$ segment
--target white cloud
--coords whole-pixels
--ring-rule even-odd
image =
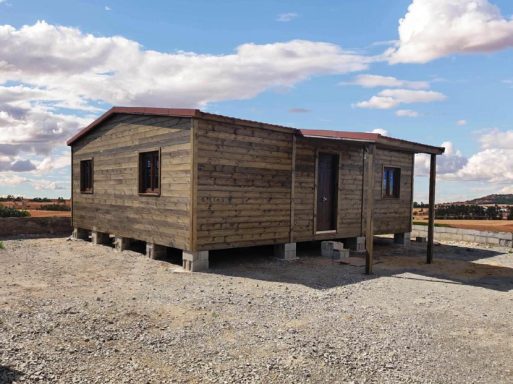
[[[513,20],[504,18],[498,8],[487,0],[413,0],[406,15],[399,22],[399,40],[396,46],[385,53],[391,63],[425,63],[441,57],[457,53],[471,53],[496,51],[513,46]]]
[[[35,180],[30,182],[33,187],[37,190],[60,190],[64,189],[63,186],[54,181],[42,180]]]
[[[496,129],[482,135],[479,140],[481,144],[480,150],[476,153],[467,158],[462,155],[460,151],[456,150],[451,142],[446,142],[441,145],[446,147],[446,151],[443,155],[438,157],[437,166],[437,172],[440,178],[448,180],[465,181],[480,181],[497,184],[497,189],[500,184],[513,183],[513,131],[500,131]],[[429,171],[429,156],[422,154],[416,155],[415,168],[416,175],[426,176]]]
[[[465,126],[467,123],[467,121],[463,119],[456,121],[456,124],[459,126]]]
[[[421,103],[426,103],[445,100],[446,96],[441,93],[433,91],[400,89],[386,89],[371,97],[368,101],[363,101],[355,104],[354,106],[358,108],[381,109],[390,109],[402,104]]]
[[[28,179],[15,174],[4,173],[0,173],[0,185],[15,186],[26,182]]]
[[[381,128],[377,128],[373,130],[372,129],[371,133],[375,133],[379,134],[383,136],[388,136],[389,134],[390,133],[386,130]]]
[[[258,45],[250,42],[237,47],[234,53],[219,55],[198,54],[190,52],[165,53],[142,49],[138,43],[121,37],[97,37],[83,33],[77,29],[51,25],[44,22],[39,22],[31,26],[25,26],[19,29],[9,26],[0,26],[0,55],[2,62],[0,81],[20,81],[37,87],[59,92],[59,97],[64,94],[79,95],[82,100],[101,100],[110,104],[157,106],[198,106],[217,101],[249,98],[273,87],[288,87],[316,75],[339,74],[366,69],[371,59],[345,50],[334,44],[301,40]]]
[[[466,164],[468,160],[463,156],[461,152],[455,148],[452,142],[446,141],[440,145],[445,148],[445,153],[437,158],[437,175],[442,176],[455,173],[462,169]],[[424,154],[417,154],[415,157],[415,175],[420,176],[425,176],[429,175],[430,165],[430,155]]]
[[[105,11],[111,11],[111,7],[107,6],[104,7]]]
[[[396,116],[401,117],[418,117],[419,115],[420,114],[416,111],[407,109],[400,109],[395,112]]]
[[[479,140],[483,149],[504,149],[513,150],[513,130],[503,131],[496,129],[492,129],[485,133],[480,136]]]
[[[39,175],[65,167],[68,161],[54,153],[63,153],[65,140],[81,127],[90,122],[100,109],[97,105],[129,105],[164,107],[200,107],[212,102],[251,98],[266,90],[287,88],[314,76],[340,74],[367,69],[371,59],[343,49],[335,44],[302,40],[264,44],[247,43],[239,46],[231,53],[217,55],[188,52],[161,52],[143,49],[139,43],[120,36],[98,37],[83,33],[79,29],[52,25],[42,21],[21,28],[5,25],[0,25],[0,155],[4,171],[11,170],[14,163],[16,169],[30,168],[26,160],[34,160]]]
[[[398,79],[394,77],[368,74],[363,74],[355,77],[355,79],[351,82],[345,84],[352,84],[361,86],[367,88],[381,87],[394,88],[424,89],[428,89],[430,87],[429,82],[425,81],[407,81]]]
[[[509,186],[503,187],[499,192],[499,193],[504,194],[513,194],[513,185],[511,185]]]
[[[498,183],[506,181],[513,182],[513,149],[486,149],[471,156],[468,160],[468,162],[465,167],[458,171],[455,176],[459,179],[468,180],[480,180]]]
[[[288,12],[290,13],[285,13],[278,15],[276,21],[283,22],[289,22],[295,19],[299,16],[298,14],[293,12]]]
[[[438,172],[443,175],[453,173],[459,170],[467,164],[467,160],[462,154],[460,150],[456,149],[453,143],[449,141],[445,141],[440,145],[445,148],[444,154],[440,157],[440,161],[438,163]]]
[[[42,173],[47,172],[51,170],[64,168],[70,166],[71,160],[71,154],[67,154],[56,157],[49,156],[44,158],[37,166],[37,172]]]

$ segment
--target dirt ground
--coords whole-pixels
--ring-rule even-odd
[[[435,224],[441,224],[449,226],[454,228],[469,229],[484,231],[499,232],[513,232],[513,221],[509,220],[435,220]],[[417,221],[423,221],[427,223],[427,219],[423,220],[414,220]]]
[[[32,218],[33,217],[71,217],[71,211],[57,211],[37,210],[28,210]]]
[[[513,383],[513,252],[504,248],[469,248],[465,243],[436,245],[434,264],[426,265],[424,245],[415,244],[407,250],[383,240],[376,244],[376,262],[373,276],[364,276],[362,267],[340,264],[319,256],[319,247],[300,247],[298,261],[285,262],[274,259],[269,248],[262,248],[212,253],[209,273],[186,273],[170,262],[151,260],[134,251],[117,252],[107,246],[95,246],[86,242],[53,238],[3,241],[5,248],[0,254],[0,382],[121,383],[489,383]]]
[[[29,200],[17,201],[12,201],[0,202],[0,205],[3,205],[7,207],[13,207],[17,209],[28,210],[31,216],[32,217],[71,217],[71,211],[55,211],[39,210],[42,205],[56,204],[60,204],[60,201],[52,198],[50,202],[34,202]],[[64,204],[68,206],[72,206],[70,200],[65,200]]]

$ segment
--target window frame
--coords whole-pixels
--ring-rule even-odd
[[[79,185],[80,193],[85,194],[93,194],[94,192],[94,158],[87,158],[89,159],[84,159],[80,160],[79,165]],[[83,164],[87,163],[88,161],[90,164],[90,187],[88,188],[85,187],[85,184],[83,168]]]
[[[401,179],[401,168],[396,166],[390,166],[386,165],[388,166],[383,166],[382,179],[381,177],[382,193],[382,199],[399,199],[401,192],[401,185],[400,187]],[[395,171],[394,172],[393,187],[393,191],[390,191],[389,182],[388,184],[388,179],[389,178],[385,179],[386,172],[391,170]]]
[[[161,195],[161,170],[162,166],[161,159],[161,148],[157,148],[155,149],[138,152],[138,194],[141,196],[157,196],[157,197]],[[156,153],[157,156],[158,166],[157,174],[158,188],[148,189],[143,188],[144,174],[143,160],[145,155],[151,154]],[[154,168],[152,165],[152,171]],[[151,179],[153,180],[153,176]]]

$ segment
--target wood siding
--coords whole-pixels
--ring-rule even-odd
[[[413,160],[413,154],[409,153],[377,148],[375,155],[375,165],[374,169],[375,173],[374,192],[375,203],[374,204],[374,234],[380,234],[410,232],[412,213],[412,190]],[[400,168],[400,194],[399,198],[388,198],[382,197],[383,179],[383,167],[389,167]]]
[[[318,239],[353,237],[361,234],[363,166],[363,148],[326,140],[315,140],[303,138],[297,138],[295,176],[295,188],[293,237],[294,241],[307,241]],[[315,191],[316,177],[316,158],[318,150],[329,153],[335,153],[339,155],[338,185],[338,197],[337,232],[328,234],[316,234],[315,224],[316,212],[316,195]]]
[[[197,130],[196,140],[197,150],[197,198],[195,214],[196,246],[197,250],[205,250],[289,242],[291,209],[291,176],[293,140],[292,130],[274,130],[250,126],[235,125],[229,122],[198,120],[195,126]]]
[[[306,138],[295,135],[292,129],[266,128],[256,123],[247,125],[237,124],[229,119],[223,120],[118,114],[105,121],[93,131],[73,145],[73,223],[75,227],[98,231],[192,251],[362,236],[365,231],[365,149],[362,143],[349,144],[331,140]],[[374,234],[410,232],[413,154],[380,148],[375,151],[374,182]],[[316,233],[316,163],[319,151],[339,155],[336,232]],[[138,192],[139,152],[161,150],[160,196],[141,196]],[[401,168],[400,198],[382,198],[383,166]],[[85,194],[80,192],[80,160],[94,159],[94,194]]]
[[[80,141],[73,145],[73,225],[76,227],[110,233],[115,235],[189,250],[191,239],[191,190],[190,186],[192,162],[191,153],[191,118],[182,118],[118,114],[107,120]],[[139,152],[151,151],[161,149],[161,162],[160,196],[143,196],[138,194],[138,182]],[[80,192],[80,160],[94,159],[94,194],[84,194]]]

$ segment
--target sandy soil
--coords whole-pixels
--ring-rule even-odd
[[[513,221],[509,220],[435,220],[435,224],[442,224],[447,225],[454,228],[471,229],[476,230],[498,232],[513,232]],[[422,221],[427,223],[427,219],[423,220],[414,220],[417,221]]]
[[[272,258],[268,248],[212,253],[210,273],[186,273],[169,262],[150,260],[133,251],[117,253],[108,247],[58,238],[6,241],[0,255],[0,382],[119,383],[205,383],[495,383],[513,383],[513,254],[509,248],[471,248],[462,242],[435,246],[435,263],[424,264],[425,250],[420,243],[408,249],[386,243],[376,245],[375,275],[365,276],[361,267],[340,264],[319,256],[319,248],[301,248],[297,262],[282,262]]]
[[[36,210],[28,210],[32,218],[33,217],[71,217],[71,211],[56,211]]]
[[[33,202],[28,200],[24,200],[20,202],[16,201],[0,202],[0,204],[9,207],[13,207],[17,209],[28,210],[31,216],[32,217],[71,217],[71,211],[54,211],[40,210],[39,208],[43,205],[55,204],[59,204],[59,201],[57,199],[53,199],[49,202]],[[65,205],[70,206],[71,204],[70,200],[65,200]]]

